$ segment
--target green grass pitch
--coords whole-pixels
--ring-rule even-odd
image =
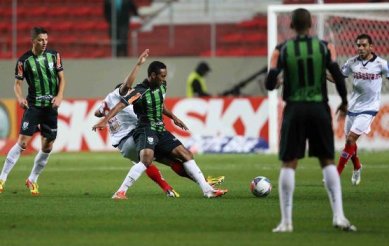
[[[351,186],[351,164],[347,166],[342,176],[343,198],[346,216],[359,228],[357,233],[342,232],[333,228],[329,202],[322,181],[322,174],[316,159],[306,159],[301,161],[296,175],[296,186],[294,200],[294,232],[287,234],[275,234],[270,231],[279,222],[280,216],[277,183],[280,164],[275,155],[199,155],[195,158],[205,175],[225,175],[226,179],[222,186],[230,190],[223,198],[211,199],[203,198],[200,189],[195,183],[176,175],[168,168],[162,165],[158,165],[167,181],[181,194],[180,198],[169,198],[144,174],[127,193],[129,199],[125,201],[113,201],[111,197],[121,183],[128,171],[130,164],[117,153],[77,153],[53,154],[48,165],[39,180],[41,196],[33,198],[23,184],[31,169],[34,156],[23,156],[9,176],[4,193],[0,194],[0,246],[23,245],[80,245],[84,246],[91,245],[182,245],[186,246],[197,245],[327,245],[389,245],[389,190],[386,182],[389,176],[389,152],[360,152],[361,162],[365,163],[361,184],[357,187]],[[269,197],[263,199],[254,197],[249,190],[250,180],[259,175],[265,176],[271,179],[274,188]],[[5,157],[1,157],[1,165]]]

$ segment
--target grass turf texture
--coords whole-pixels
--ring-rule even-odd
[[[203,198],[199,187],[191,181],[176,175],[168,168],[162,165],[158,165],[167,181],[181,194],[180,198],[167,198],[157,186],[144,174],[127,193],[129,199],[125,201],[113,201],[111,197],[121,183],[129,169],[129,162],[121,158],[118,153],[82,153],[52,154],[48,165],[39,180],[41,196],[33,198],[23,184],[31,169],[34,156],[23,156],[9,176],[4,193],[0,194],[0,245],[8,246],[17,245],[155,245],[289,245],[388,245],[389,193],[386,180],[389,175],[389,153],[379,152],[375,153],[360,152],[361,161],[365,164],[360,185],[356,187],[351,186],[351,163],[346,167],[342,177],[344,204],[346,216],[359,228],[357,233],[342,232],[333,228],[329,202],[322,181],[322,175],[316,159],[306,159],[301,161],[296,176],[296,186],[294,200],[294,232],[290,234],[275,234],[270,231],[276,226],[280,219],[277,183],[280,164],[275,155],[200,155],[195,157],[205,175],[225,175],[226,179],[222,186],[230,190],[225,197],[214,199]],[[268,197],[263,199],[254,197],[249,190],[250,181],[259,174],[272,179],[273,191]]]

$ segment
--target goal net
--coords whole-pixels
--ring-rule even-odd
[[[374,46],[374,52],[385,59],[389,60],[389,3],[369,3],[364,4],[314,4],[292,5],[274,5],[268,7],[268,56],[270,61],[270,55],[277,44],[285,40],[294,36],[294,32],[289,28],[290,24],[290,15],[293,10],[297,8],[303,8],[307,9],[311,12],[313,24],[311,30],[311,34],[328,41],[334,43],[337,53],[337,59],[340,66],[350,57],[357,55],[354,41],[358,35],[364,33],[368,34],[372,37]],[[271,152],[276,152],[278,148],[280,113],[282,110],[282,104],[280,96],[281,90],[269,92],[269,144]],[[386,143],[389,139],[389,114],[387,109],[389,102],[389,83],[384,79],[382,93],[382,102],[384,114],[378,115],[372,127],[378,127],[379,132],[372,131],[370,138],[375,137],[378,142]],[[344,140],[342,127],[335,125],[334,128],[336,136],[336,146],[343,145]],[[330,99],[330,105],[334,103],[333,101],[339,102],[336,98],[336,91],[332,85],[328,84]],[[352,89],[352,75],[346,81],[347,86],[349,93]],[[373,146],[366,141],[367,150]],[[380,149],[380,144],[372,149]],[[387,76],[383,74],[383,78]],[[387,144],[384,145],[388,148]]]

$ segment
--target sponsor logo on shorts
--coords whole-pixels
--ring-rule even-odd
[[[23,131],[24,130],[28,129],[29,123],[30,122],[23,122],[22,127]]]
[[[153,137],[147,137],[147,141],[149,144],[153,144],[154,142],[154,141]]]

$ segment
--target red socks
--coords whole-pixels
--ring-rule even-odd
[[[146,170],[146,173],[150,179],[151,179],[159,185],[164,192],[168,191],[166,190],[171,190],[172,188],[163,178],[158,168],[153,164],[150,164]]]
[[[187,173],[185,169],[181,163],[170,163],[171,169],[180,176],[188,178],[192,180],[193,180]]]
[[[346,144],[344,149],[343,150],[339,159],[337,168],[339,175],[341,174],[345,166],[350,158],[351,158],[352,161],[354,166],[354,170],[358,170],[361,167],[359,159],[357,155],[357,145],[355,144],[352,145]]]

